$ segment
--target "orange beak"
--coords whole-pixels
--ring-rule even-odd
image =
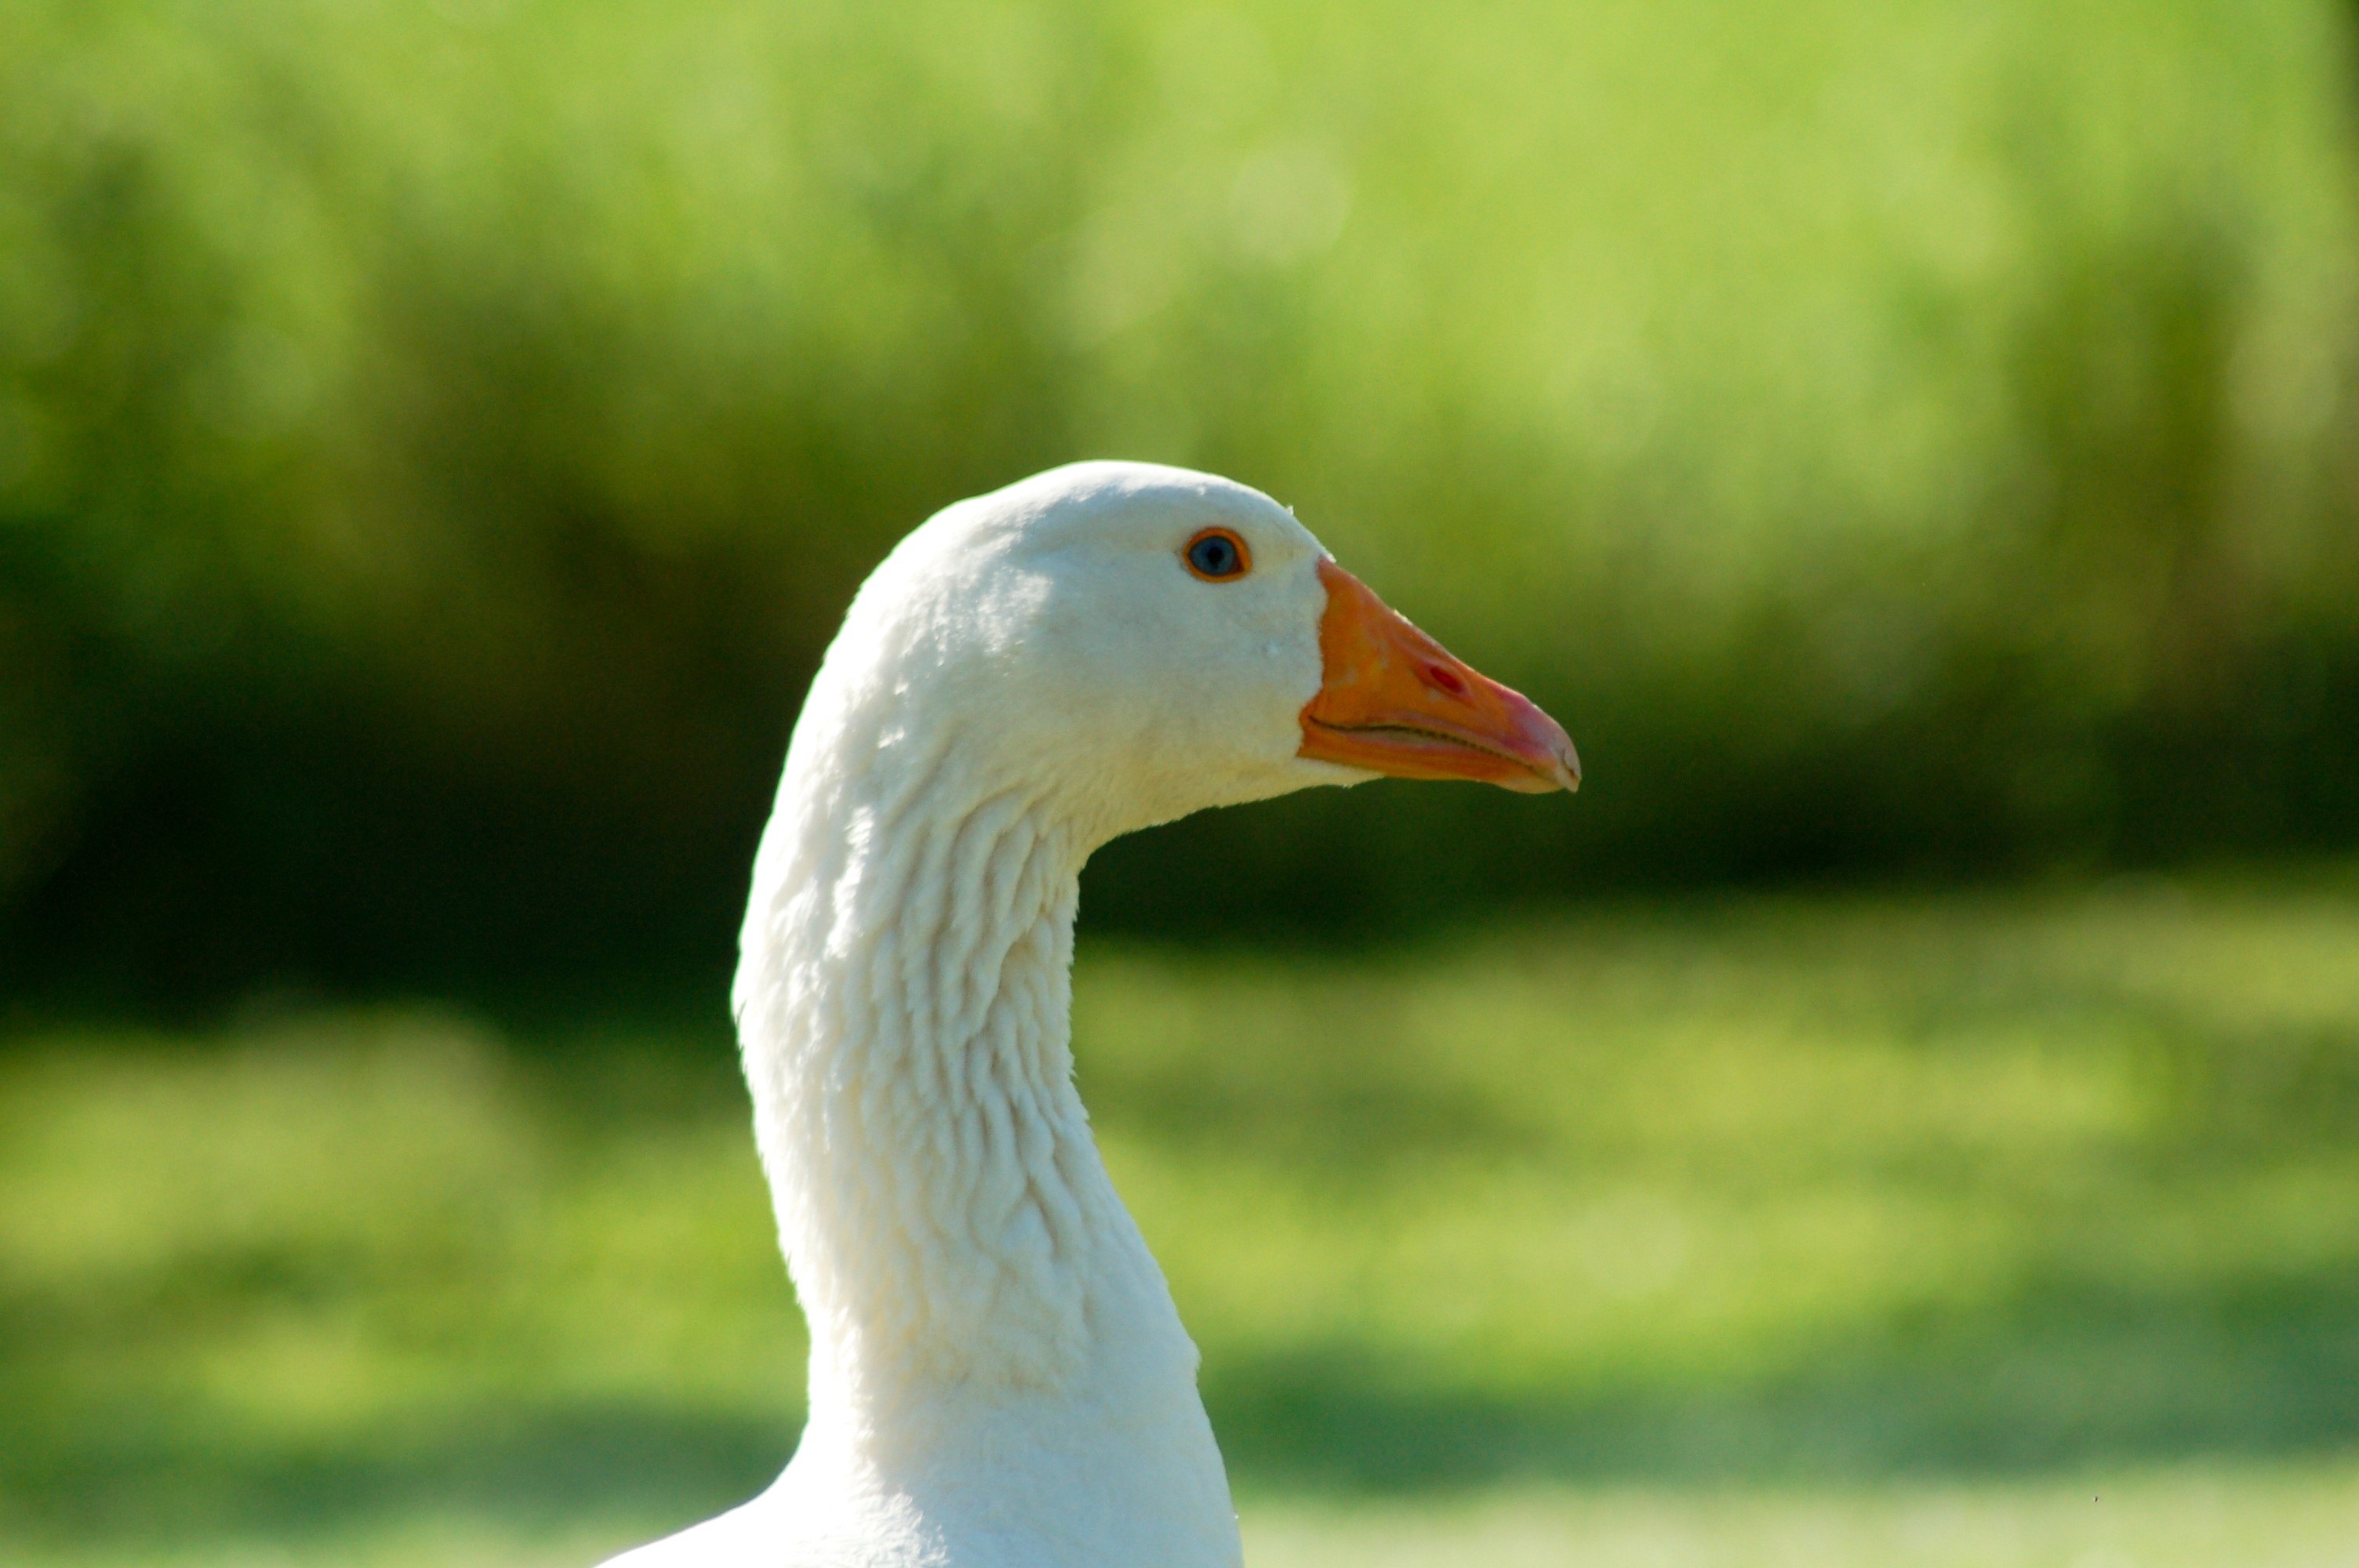
[[[1578,789],[1581,771],[1577,752],[1563,729],[1527,698],[1464,665],[1330,558],[1317,568],[1329,597],[1321,624],[1322,688],[1300,712],[1301,756],[1406,778],[1476,780],[1530,794]]]

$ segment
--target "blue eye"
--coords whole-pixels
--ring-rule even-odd
[[[1190,570],[1200,579],[1212,581],[1228,580],[1243,576],[1250,568],[1250,557],[1242,539],[1229,529],[1216,528],[1202,530],[1190,540],[1181,554]]]

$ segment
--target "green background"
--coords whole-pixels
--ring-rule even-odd
[[[2359,1537],[2359,866],[2007,893],[1640,900],[1350,954],[1084,944],[1075,984],[1077,1069],[1106,1158],[1204,1355],[1201,1385],[1245,1516],[1252,1563],[1899,1568],[2350,1568]],[[778,1260],[718,993],[661,1010],[606,1003],[506,1012],[418,1000],[332,1007],[281,997],[198,1029],[62,1021],[13,1030],[0,1069],[0,1557],[11,1568],[586,1563],[740,1501],[777,1474],[799,1419],[803,1339]]]
[[[1576,800],[1388,784],[1213,814],[1111,846],[1085,875],[1075,1050],[1106,1156],[1180,1298],[1259,1565],[2355,1568],[2359,1502],[2359,14],[2326,0],[1579,0],[1572,4],[778,4],[737,0],[0,0],[0,1568],[578,1564],[727,1505],[776,1473],[799,1422],[800,1330],[770,1233],[723,1002],[747,867],[802,687],[855,584],[933,508],[1072,457],[1123,456],[1207,466],[1269,490],[1394,604],[1565,719],[1589,768]]]
[[[1110,854],[1087,902],[1101,925],[1375,930],[1576,888],[2151,863],[2359,837],[2359,544],[2350,460],[2359,313],[2348,14],[2320,0],[1809,4],[924,5],[266,0],[16,0],[0,16],[0,898],[22,951],[171,995],[294,978],[349,985],[725,960],[746,862],[799,691],[852,588],[891,541],[939,505],[1074,456],[1120,455],[1216,468],[1291,503],[1348,565],[1460,653],[1561,714],[1592,768],[1578,812],[1534,814],[1480,792],[1362,792],[1203,822]]]

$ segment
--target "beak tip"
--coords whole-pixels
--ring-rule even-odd
[[[1535,772],[1555,787],[1569,793],[1578,793],[1583,773],[1578,752],[1569,734],[1552,719],[1527,700],[1530,723],[1527,732],[1537,743],[1532,747],[1546,757],[1546,767],[1535,766]]]

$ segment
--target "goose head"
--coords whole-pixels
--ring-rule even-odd
[[[1290,512],[1256,490],[1205,473],[1138,463],[1089,462],[1057,469],[943,511],[907,538],[864,588],[827,665],[865,675],[851,684],[890,698],[900,721],[877,741],[949,731],[994,784],[1056,802],[1096,840],[1212,806],[1383,776],[1481,781],[1530,793],[1578,787],[1580,762],[1566,732],[1528,699],[1460,662],[1340,567]]]
[[[734,997],[762,1156],[812,1342],[808,1425],[790,1467],[764,1498],[628,1561],[636,1568],[714,1568],[753,1562],[1057,1568],[1119,1562],[1234,1568],[1236,1518],[1194,1380],[1196,1358],[1162,1279],[1100,1162],[1071,1074],[1069,974],[1080,867],[1096,843],[1200,809],[1380,775],[1479,780],[1530,792],[1574,787],[1579,765],[1565,732],[1528,700],[1460,663],[1343,570],[1287,510],[1255,490],[1202,473],[1138,464],[1089,463],[1056,470],[940,512],[899,544],[860,590],[805,702],[756,867]]]

